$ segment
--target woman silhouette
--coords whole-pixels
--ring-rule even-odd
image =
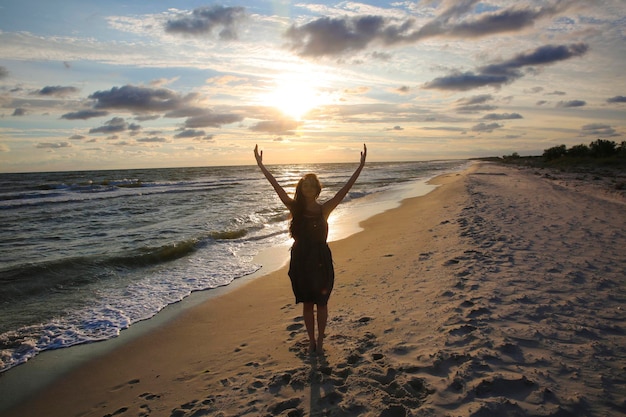
[[[328,315],[327,305],[334,283],[334,272],[331,252],[327,244],[328,227],[327,218],[344,198],[356,181],[365,164],[367,149],[364,144],[359,166],[344,186],[329,200],[321,204],[317,200],[322,188],[316,174],[307,174],[299,180],[293,199],[289,196],[263,164],[263,151],[259,153],[258,144],[253,151],[259,167],[291,214],[290,233],[294,241],[291,251],[289,274],[296,303],[303,302],[303,315],[309,339],[309,353],[321,353],[323,349],[323,341]],[[317,306],[318,337],[315,339],[315,306]]]

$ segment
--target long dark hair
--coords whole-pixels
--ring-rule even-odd
[[[302,197],[302,186],[305,181],[310,180],[314,182],[316,189],[316,194],[315,198],[317,198],[321,192],[322,186],[316,174],[310,173],[303,176],[298,182],[294,196],[293,203],[290,208],[291,216],[291,220],[289,228],[290,234],[294,239],[298,236],[299,227],[302,222],[302,218],[306,207],[306,202],[304,197]]]

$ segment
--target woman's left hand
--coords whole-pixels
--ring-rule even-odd
[[[263,151],[261,150],[259,154],[258,145],[255,145],[254,152],[255,158],[257,162],[257,163],[260,167],[262,164]]]
[[[363,146],[363,151],[361,152],[361,156],[360,163],[362,166],[365,162],[367,153],[367,148],[365,144]]]

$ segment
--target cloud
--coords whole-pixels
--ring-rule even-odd
[[[581,136],[610,137],[619,136],[615,129],[610,126],[611,125],[596,123],[592,123],[594,124],[589,124],[582,126],[581,131]]]
[[[459,113],[474,113],[484,111],[496,110],[497,106],[486,104],[487,102],[492,100],[493,96],[489,94],[482,94],[457,100],[457,104],[456,111]]]
[[[500,86],[503,84],[510,82],[510,78],[506,76],[502,75],[476,74],[471,72],[459,73],[461,72],[455,72],[450,75],[443,77],[439,77],[432,81],[425,84],[423,88],[428,89],[453,90],[465,91],[486,86]]]
[[[108,91],[98,91],[90,95],[89,98],[95,100],[94,109],[123,109],[132,111],[138,113],[146,113],[167,111],[187,106],[190,101],[196,98],[196,94],[190,94],[183,96],[173,91],[163,88],[152,88],[128,85],[120,87],[114,87]]]
[[[149,137],[135,139],[138,141],[136,142],[149,143],[165,143],[169,142],[167,138],[152,136],[154,137]]]
[[[495,123],[488,123],[490,124],[483,123],[479,123],[471,128],[471,131],[478,132],[485,132],[490,133],[494,130],[503,127],[501,124]]]
[[[95,128],[90,129],[89,132],[90,134],[97,133],[109,134],[112,133],[122,132],[127,130],[129,126],[127,122],[123,118],[115,117],[110,120],[106,122],[103,126]]]
[[[250,130],[258,132],[265,132],[279,134],[293,134],[293,130],[297,129],[302,123],[294,120],[288,119],[282,119],[284,120],[268,121],[262,121],[251,127],[250,126]]]
[[[77,134],[71,136],[67,139],[74,140],[81,140],[85,138],[85,136]]]
[[[211,34],[217,31],[220,39],[225,40],[232,40],[238,38],[237,31],[239,23],[243,21],[246,17],[246,13],[244,7],[226,7],[218,5],[213,6],[197,8],[189,15],[182,15],[178,18],[169,20],[165,26],[165,31],[169,33],[195,36]]]
[[[484,103],[493,99],[493,96],[490,94],[480,94],[482,95],[478,95],[457,100],[457,103],[464,105],[469,105],[480,104]]]
[[[79,91],[79,89],[75,87],[69,86],[47,86],[35,92],[35,94],[46,96],[51,96],[64,97],[75,93]]]
[[[404,128],[398,125],[394,126],[395,127],[384,129],[387,131],[403,131],[404,129]]]
[[[186,129],[179,133],[174,136],[176,138],[194,138],[202,136],[205,136],[206,134],[204,130]]]
[[[361,16],[357,17],[335,18],[323,17],[300,26],[293,25],[285,32],[285,37],[291,41],[290,48],[301,56],[310,56],[315,57],[327,55],[340,55],[346,52],[365,49],[372,41],[381,35],[389,24],[382,16]]]
[[[587,105],[586,101],[582,100],[573,100],[569,101],[561,101],[556,104],[556,107],[562,108],[566,108],[581,107]]]
[[[501,114],[491,113],[486,115],[481,119],[486,120],[504,120],[519,119],[523,119],[523,118],[520,114],[516,113],[503,113]]]
[[[12,116],[24,116],[26,113],[26,109],[22,108],[16,108],[13,113]]]
[[[545,89],[542,87],[537,86],[527,90],[524,90],[525,93],[535,94],[543,91]]]
[[[72,145],[68,142],[60,142],[54,143],[48,142],[44,142],[42,143],[38,143],[35,148],[44,149],[57,149],[71,147]]]
[[[450,5],[437,16],[419,28],[414,18],[400,19],[374,15],[349,16],[338,18],[322,17],[299,26],[295,24],[289,27],[284,35],[288,40],[288,47],[300,56],[309,57],[335,56],[363,50],[375,42],[385,46],[412,43],[435,37],[462,38],[477,38],[507,32],[516,32],[532,26],[537,20],[557,15],[567,10],[574,3],[570,1],[560,1],[537,8],[513,6],[505,9],[485,12],[478,9],[479,0],[467,0],[458,2],[446,2]]]
[[[243,120],[242,116],[236,114],[226,113],[214,113],[209,110],[205,110],[204,114],[197,115],[189,118],[185,121],[185,128],[192,128],[190,129],[206,127],[220,127],[227,124],[238,122]]]
[[[588,51],[589,45],[582,43],[567,45],[549,45],[543,46],[529,52],[521,53],[507,60],[478,68],[476,72],[455,72],[450,75],[438,78],[425,84],[423,88],[429,89],[452,90],[464,91],[486,86],[498,87],[512,82],[525,75],[519,70],[528,66],[542,66],[584,55]]]
[[[441,18],[435,20],[433,27],[426,31],[431,36],[440,35],[448,37],[461,38],[477,38],[500,33],[511,32],[516,32],[531,26],[539,19],[556,15],[565,11],[572,2],[564,1],[558,1],[553,5],[548,5],[538,8],[519,8],[514,6],[509,8],[490,13],[484,13],[473,19],[471,18],[463,21],[450,24],[447,18]],[[468,1],[459,3],[477,3],[477,1]]]
[[[0,67],[0,79],[7,78],[9,76],[9,72],[5,67],[1,66]]]
[[[81,110],[81,111],[66,113],[61,116],[62,119],[73,120],[86,120],[90,118],[107,116],[109,113],[108,111],[100,110]]]
[[[184,107],[167,112],[163,117],[172,118],[177,118],[190,117],[201,116],[207,113],[207,109],[205,108],[196,107],[190,106],[192,107]]]
[[[373,51],[371,54],[371,57],[376,60],[382,61],[386,62],[391,60],[392,56],[390,53]]]
[[[626,103],[626,96],[615,96],[608,99],[607,100],[608,103]]]

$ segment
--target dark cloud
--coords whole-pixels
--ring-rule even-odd
[[[556,107],[565,108],[581,107],[587,105],[586,101],[582,100],[572,100],[570,101],[561,101],[556,104]]]
[[[523,118],[520,114],[516,113],[505,113],[499,114],[495,113],[491,113],[486,115],[481,119],[488,120],[506,120],[517,119],[521,119]]]
[[[487,104],[487,102],[493,100],[493,96],[490,94],[483,94],[470,97],[462,98],[456,101],[456,111],[459,113],[476,113],[478,112],[495,110],[498,106]]]
[[[13,113],[12,116],[24,116],[26,113],[26,109],[22,108],[16,108]]]
[[[410,87],[406,86],[400,86],[402,87],[398,87],[395,91],[401,94],[406,94],[410,92]]]
[[[484,103],[493,99],[493,96],[490,94],[480,94],[482,95],[478,95],[457,100],[457,102],[461,105],[471,105],[480,104]]]
[[[115,117],[110,120],[106,122],[103,126],[95,128],[90,129],[89,134],[98,133],[108,134],[122,132],[127,130],[129,126],[127,122],[123,118]]]
[[[501,33],[512,32],[516,32],[532,26],[539,19],[556,15],[565,11],[571,2],[563,1],[558,1],[553,5],[549,5],[539,8],[523,8],[513,7],[505,9],[492,13],[486,13],[481,15],[474,19],[470,19],[450,24],[449,22],[439,25],[441,31],[438,35],[457,38],[476,38]]]
[[[243,117],[239,115],[227,113],[214,113],[207,110],[204,114],[190,117],[185,121],[185,128],[189,128],[194,129],[194,128],[211,127],[220,127],[227,124],[238,122],[243,120]]]
[[[67,139],[74,140],[81,140],[85,138],[85,136],[77,134],[71,136]]]
[[[464,91],[486,86],[498,87],[513,82],[524,75],[521,68],[535,66],[542,66],[584,55],[588,49],[588,45],[583,43],[567,45],[549,45],[540,47],[532,51],[519,54],[510,59],[478,68],[477,72],[455,72],[450,75],[437,78],[425,84],[424,88],[429,89],[452,90]]]
[[[44,149],[57,149],[71,147],[71,144],[68,142],[59,142],[55,143],[46,142],[42,143],[38,143],[35,148]]]
[[[0,79],[7,78],[9,76],[9,72],[5,67],[1,66],[0,67]]]
[[[614,137],[619,135],[614,128],[609,125],[597,123],[592,123],[594,124],[589,124],[582,126],[581,133],[582,136],[605,137]]]
[[[346,52],[365,49],[370,42],[382,35],[389,23],[386,19],[380,16],[362,16],[358,17],[335,18],[323,17],[300,26],[292,25],[284,35],[291,41],[290,48],[302,56],[309,56],[340,55]]]
[[[503,62],[482,67],[479,71],[484,74],[500,74],[510,76],[519,76],[518,69],[528,66],[539,66],[546,65],[584,55],[588,51],[589,47],[586,43],[578,43],[569,45],[548,45],[540,47],[528,53],[521,53],[510,59]]]
[[[196,107],[185,107],[177,109],[167,112],[163,117],[171,118],[194,117],[203,115],[208,111],[204,108]]]
[[[626,103],[626,96],[615,96],[608,99],[607,100],[608,103]]]
[[[493,100],[493,96],[489,94],[482,94],[474,96],[462,98],[456,101],[456,111],[459,113],[475,113],[485,111],[489,111],[497,109],[497,107],[486,103]]]
[[[546,100],[540,100],[536,102],[536,105],[540,106],[545,104],[548,103]]]
[[[475,105],[471,105],[461,106],[457,107],[456,110],[458,113],[476,113],[486,111],[492,111],[498,108],[497,107],[497,106],[486,104],[473,104]]]
[[[523,91],[526,93],[535,94],[543,91],[545,89],[542,87],[533,87],[533,88],[526,90]]]
[[[494,130],[503,127],[501,124],[495,123],[488,123],[490,124],[483,123],[479,123],[471,128],[471,131],[478,132],[485,132],[490,133]]]
[[[213,6],[197,8],[189,15],[180,16],[179,18],[169,20],[166,24],[165,29],[167,33],[190,35],[196,36],[210,34],[217,32],[220,39],[227,40],[237,39],[237,31],[239,23],[243,21],[246,17],[246,13],[244,7],[226,7],[218,5]]]
[[[35,94],[46,96],[51,96],[64,97],[78,92],[79,90],[78,88],[70,86],[47,86],[35,92]]]
[[[139,121],[147,121],[159,119],[161,116],[157,114],[148,114],[146,115],[139,115],[135,116],[135,119]]]
[[[454,90],[465,91],[486,86],[500,86],[510,81],[509,77],[502,75],[476,74],[471,72],[459,73],[461,72],[456,72],[444,77],[439,77],[425,84],[424,88],[429,89]]]
[[[403,131],[404,129],[404,128],[398,125],[394,126],[395,127],[384,129],[387,131]]]
[[[207,135],[206,134],[204,130],[186,129],[179,133],[174,136],[176,138],[194,138],[199,137]]]
[[[121,87],[114,87],[108,91],[98,91],[90,95],[89,98],[95,100],[94,109],[124,109],[139,113],[151,113],[155,112],[168,111],[188,106],[189,101],[193,100],[197,95],[191,94],[184,96],[170,90],[163,88],[152,88],[128,85]]]
[[[100,110],[82,110],[80,111],[67,113],[61,116],[62,119],[73,120],[86,120],[90,118],[107,116],[109,113],[108,111]]]
[[[561,91],[555,90],[555,91],[548,93],[544,94],[548,96],[551,95],[556,95],[561,96],[566,95],[566,93]]]
[[[568,9],[572,1],[563,0],[537,8],[514,6],[497,11],[480,13],[473,8],[480,2],[477,0],[467,0],[455,2],[449,2],[449,6],[433,19],[419,28],[413,18],[402,20],[373,15],[336,18],[322,17],[301,25],[292,25],[285,33],[289,48],[299,55],[311,57],[334,56],[362,50],[375,42],[387,46],[398,44],[414,43],[431,37],[468,38],[477,38],[507,32],[516,32],[531,26],[540,19],[557,15]]]
[[[251,127],[250,126],[250,130],[258,132],[265,132],[279,134],[293,134],[293,130],[297,129],[302,123],[294,120],[288,119],[282,119],[284,120],[266,121],[262,121]]]

